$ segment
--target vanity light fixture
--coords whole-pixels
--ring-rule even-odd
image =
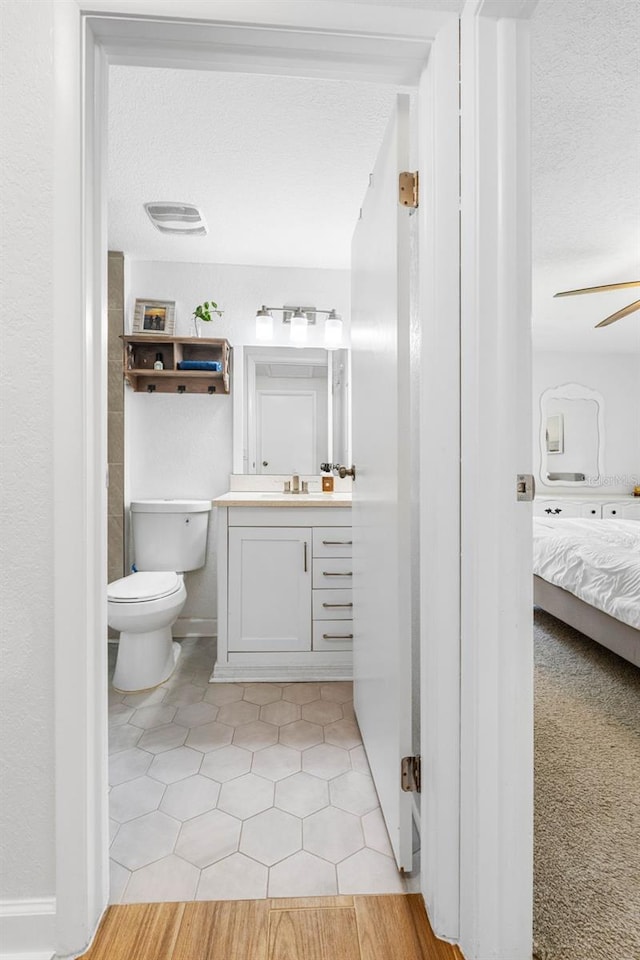
[[[308,334],[308,326],[317,324],[317,314],[326,314],[324,338],[326,344],[336,346],[341,343],[343,326],[341,317],[334,308],[330,310],[304,306],[297,306],[269,307],[263,304],[256,314],[256,339],[261,342],[268,342],[273,340],[274,331],[272,311],[283,313],[282,322],[290,325],[290,341],[297,344],[306,343]]]
[[[308,320],[306,315],[300,308],[296,308],[290,320],[290,341],[296,343],[303,343],[307,341],[308,327]]]
[[[329,314],[325,323],[325,343],[328,345],[339,345],[342,341],[343,328],[342,317],[333,308]]]
[[[256,318],[256,339],[261,342],[270,342],[273,338],[273,317],[268,308],[264,305],[257,311]]]

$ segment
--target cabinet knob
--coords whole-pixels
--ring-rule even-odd
[[[264,460],[262,462],[262,466],[264,467],[268,466],[268,461]]]

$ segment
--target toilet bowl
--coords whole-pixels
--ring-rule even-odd
[[[183,608],[187,596],[182,575],[168,571],[146,571],[134,573],[109,584],[107,598],[108,625],[120,632],[119,647],[113,682],[114,688],[123,692],[133,692],[152,688],[167,680],[172,674],[180,654],[180,645],[173,641],[171,629]]]

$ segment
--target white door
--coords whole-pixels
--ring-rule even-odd
[[[353,489],[354,655],[355,707],[365,746],[398,867],[411,870],[411,795],[401,791],[400,758],[411,753],[411,689],[408,425],[409,275],[408,239],[409,211],[398,203],[398,174],[409,169],[409,98],[401,94],[391,118],[371,178],[352,244],[352,355],[353,457],[357,473]]]
[[[257,458],[256,471],[260,474],[313,474],[318,472],[316,436],[316,394],[312,391],[261,391],[257,394]]]
[[[268,528],[234,527],[229,529],[229,579],[228,648],[234,652],[256,652],[311,651],[311,528]]]

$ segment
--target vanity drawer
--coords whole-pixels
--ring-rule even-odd
[[[352,582],[352,562],[350,558],[315,558],[313,562],[313,589],[350,589]]]
[[[351,650],[353,645],[353,624],[351,620],[336,621],[328,620],[314,621],[312,647],[315,651],[320,650],[324,651],[335,650]]]
[[[335,589],[331,590],[313,591],[313,620],[343,620],[352,618],[353,613],[352,590]]]
[[[313,557],[352,557],[352,529],[349,527],[318,527],[313,529]]]

